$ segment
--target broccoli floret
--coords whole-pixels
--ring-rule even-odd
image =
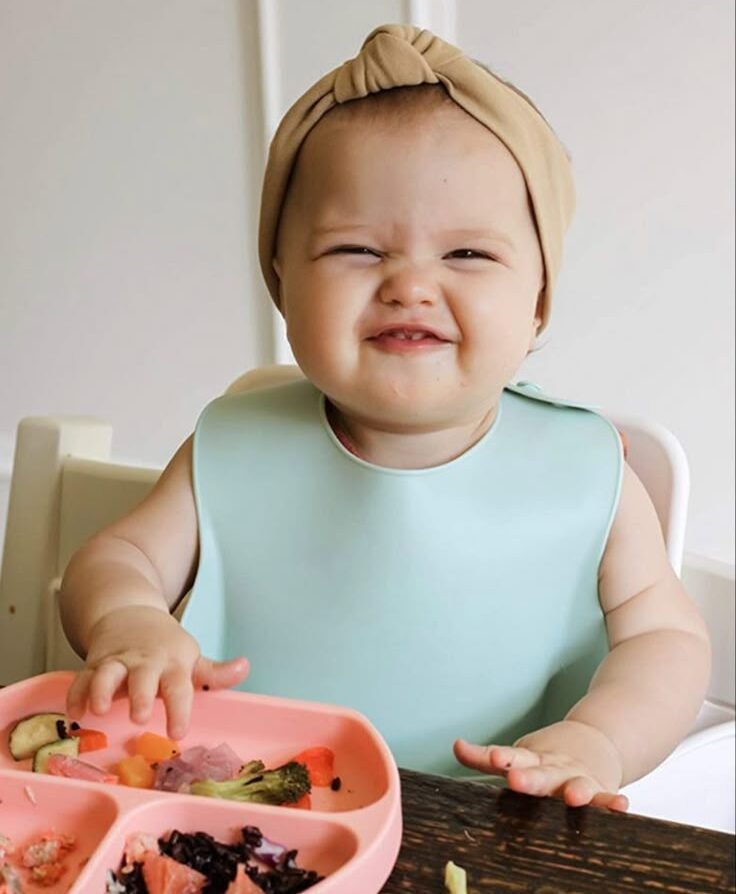
[[[274,770],[265,770],[263,762],[253,761],[246,765],[234,779],[219,782],[208,780],[192,782],[190,789],[192,794],[233,800],[277,805],[296,802],[311,790],[310,779],[306,768],[303,764],[292,761]]]

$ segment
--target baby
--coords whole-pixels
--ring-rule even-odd
[[[127,690],[132,720],[144,725],[157,695],[164,700],[171,737],[186,733],[194,687],[231,687],[245,680],[253,691],[350,705],[364,712],[384,734],[400,765],[440,773],[479,771],[503,777],[514,791],[624,810],[628,802],[617,790],[657,766],[689,730],[705,695],[711,655],[704,625],[668,562],[657,517],[641,482],[624,461],[619,436],[601,415],[510,382],[547,321],[565,231],[575,201],[567,156],[553,132],[527,98],[430,33],[407,26],[384,26],[369,35],[359,56],[322,78],[287,114],[271,146],[262,202],[260,259],[269,289],[285,320],[289,341],[304,379],[223,397],[209,405],[147,499],[130,514],[97,535],[73,557],[62,583],[62,616],[69,640],[86,662],[67,696],[70,715],[105,714],[115,694]],[[192,588],[180,625],[171,613]]]

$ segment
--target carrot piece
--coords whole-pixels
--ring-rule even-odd
[[[332,750],[324,746],[319,746],[304,750],[292,759],[306,766],[312,785],[318,787],[329,786],[334,778],[334,754]]]
[[[91,751],[104,749],[108,747],[108,739],[104,732],[96,730],[83,728],[69,731],[71,736],[79,739],[79,753],[83,753]]]
[[[179,754],[178,743],[172,739],[149,732],[144,732],[135,738],[133,749],[134,753],[143,757],[148,761],[153,762],[161,761],[171,759]]]
[[[149,789],[153,787],[155,779],[155,771],[148,761],[141,754],[137,754],[132,756],[123,758],[118,764],[117,771],[121,783],[128,786],[133,787]]]

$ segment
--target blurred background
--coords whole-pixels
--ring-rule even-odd
[[[114,459],[162,466],[192,429],[202,407],[248,367],[290,359],[256,264],[256,223],[265,149],[281,113],[320,75],[356,53],[369,30],[385,22],[408,22],[430,28],[518,85],[540,106],[572,154],[578,187],[578,213],[570,234],[549,335],[519,373],[556,395],[597,404],[607,410],[655,419],[677,434],[688,455],[693,477],[687,551],[733,564],[734,555],[734,3],[728,0],[311,0],[0,0],[0,539],[2,533],[16,426],[23,416],[65,414],[96,416],[114,425]]]

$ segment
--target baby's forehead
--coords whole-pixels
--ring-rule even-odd
[[[401,107],[397,104],[381,105],[365,100],[349,104],[353,109],[337,107],[320,120],[304,141],[293,171],[287,195],[295,192],[312,197],[326,190],[355,186],[357,181],[382,182],[393,179],[403,186],[413,181],[426,183],[427,171],[431,172],[441,193],[453,188],[472,188],[474,180],[479,188],[498,188],[498,181],[506,181],[526,193],[524,175],[512,153],[496,135],[447,98],[428,107],[413,104],[411,115],[397,114]],[[357,110],[363,101],[369,109],[366,113]]]
[[[448,142],[460,138],[479,145],[486,163],[496,154],[513,157],[503,142],[491,131],[454,102],[442,87],[437,85],[401,88],[370,95],[366,98],[337,105],[320,119],[304,140],[295,164],[296,172],[305,156],[311,164],[325,154],[330,160],[348,164],[360,158],[359,152],[352,156],[344,151],[347,144],[358,145],[368,141],[373,148],[385,146],[393,148],[401,140],[412,146],[422,145],[430,150],[429,155],[440,155],[445,149]],[[466,163],[471,164],[478,161],[469,151]]]

